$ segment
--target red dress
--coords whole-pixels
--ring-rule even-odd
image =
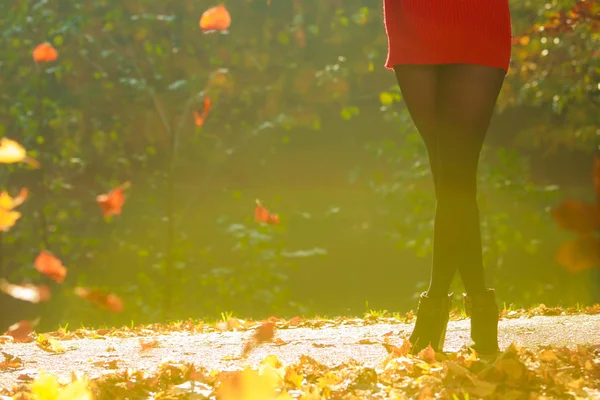
[[[507,72],[511,54],[511,24],[508,0],[384,0],[384,17],[388,41],[388,55],[385,67],[392,69],[394,65],[409,64],[454,64],[458,63],[482,65],[500,68]]]

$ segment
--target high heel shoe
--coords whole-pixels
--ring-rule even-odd
[[[415,326],[409,340],[412,346],[411,353],[416,354],[431,344],[432,348],[437,352],[443,351],[449,315],[450,306],[452,302],[453,294],[439,297],[429,297],[426,291],[420,295]]]
[[[498,327],[499,311],[496,302],[494,289],[486,289],[484,293],[471,295],[463,294],[464,304],[466,313],[471,319],[471,330],[469,347],[473,348],[477,353],[485,355],[488,354],[493,354],[499,351],[498,340]]]

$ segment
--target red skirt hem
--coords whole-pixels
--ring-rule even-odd
[[[509,68],[512,43],[510,13],[507,0],[446,0],[442,2],[430,0],[384,0],[384,18],[386,31],[388,38],[388,53],[385,67],[391,69],[396,65],[412,64],[417,65],[465,64],[481,65],[498,68],[507,72]]]

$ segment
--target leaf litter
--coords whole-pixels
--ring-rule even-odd
[[[119,357],[127,356],[104,345],[101,359],[87,360],[103,373],[90,376],[72,373],[69,380],[44,372],[41,363],[38,371],[25,370],[23,356],[4,351],[0,371],[20,374],[16,384],[0,391],[0,395],[23,399],[214,399],[222,400],[329,399],[427,399],[431,398],[468,399],[482,398],[503,399],[599,398],[600,390],[600,343],[571,346],[522,346],[512,343],[502,352],[494,356],[481,356],[466,347],[447,353],[435,353],[430,346],[416,355],[410,355],[410,342],[397,331],[386,317],[359,319],[282,319],[273,317],[265,321],[240,320],[232,317],[223,323],[211,325],[190,320],[170,325],[155,324],[133,328],[60,331],[37,335],[34,344],[55,357],[66,357],[70,351],[58,341],[81,339],[80,344],[104,340],[138,340],[137,352],[141,358],[147,353],[182,345],[180,337],[169,338],[165,333],[195,336],[217,335],[217,340],[238,348],[238,354],[224,363],[230,366],[234,359],[240,362],[237,368],[211,368],[187,361],[173,361],[163,355],[163,360],[149,368],[132,368]],[[273,354],[274,349],[294,346],[279,337],[283,331],[285,339],[298,330],[308,331],[300,339],[313,344],[341,342],[341,330],[334,334],[336,329],[355,329],[359,327],[382,327],[379,334],[352,340],[351,344],[373,349],[376,344],[386,351],[378,363],[357,362],[352,356],[339,363],[325,363],[308,354],[298,354],[295,362],[287,362],[288,356]],[[261,346],[268,347],[253,356]],[[217,352],[213,344],[208,352]],[[321,348],[322,353],[333,348]],[[76,363],[71,362],[71,367],[76,370]],[[189,352],[198,353],[193,347]],[[228,335],[237,332],[235,338]]]

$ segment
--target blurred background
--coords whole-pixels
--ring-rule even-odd
[[[226,31],[203,32],[198,23],[202,13],[216,4],[201,0],[18,1],[0,3],[0,135],[19,141],[42,162],[43,170],[4,165],[0,170],[0,186],[12,194],[27,186],[31,197],[18,209],[24,214],[14,227],[0,236],[0,275],[12,282],[47,283],[53,291],[51,301],[31,305],[0,293],[0,332],[17,320],[41,317],[41,329],[55,329],[60,325],[116,325],[193,318],[215,319],[231,312],[239,318],[357,315],[374,308],[403,313],[415,308],[417,294],[426,287],[429,276],[434,195],[425,150],[402,101],[393,72],[384,68],[387,47],[380,2],[352,0],[241,0],[224,2],[233,22]],[[600,1],[514,0],[511,4],[514,37],[512,61],[480,163],[480,203],[488,284],[496,288],[501,306],[524,307],[536,305],[575,307],[600,301],[599,269],[556,261],[557,250],[575,235],[559,228],[550,211],[565,199],[595,202],[592,167],[598,145],[600,114]],[[126,303],[123,313],[109,314],[73,296],[75,286],[93,287],[117,294]],[[41,276],[32,265],[41,248],[48,248],[69,269],[65,282],[60,286]],[[122,214],[105,220],[95,198],[127,180],[132,182]],[[50,42],[59,53],[56,62],[34,63],[31,51],[41,42]],[[255,199],[281,218],[280,225],[265,225],[254,222]],[[457,279],[454,290],[461,294],[462,286]]]

